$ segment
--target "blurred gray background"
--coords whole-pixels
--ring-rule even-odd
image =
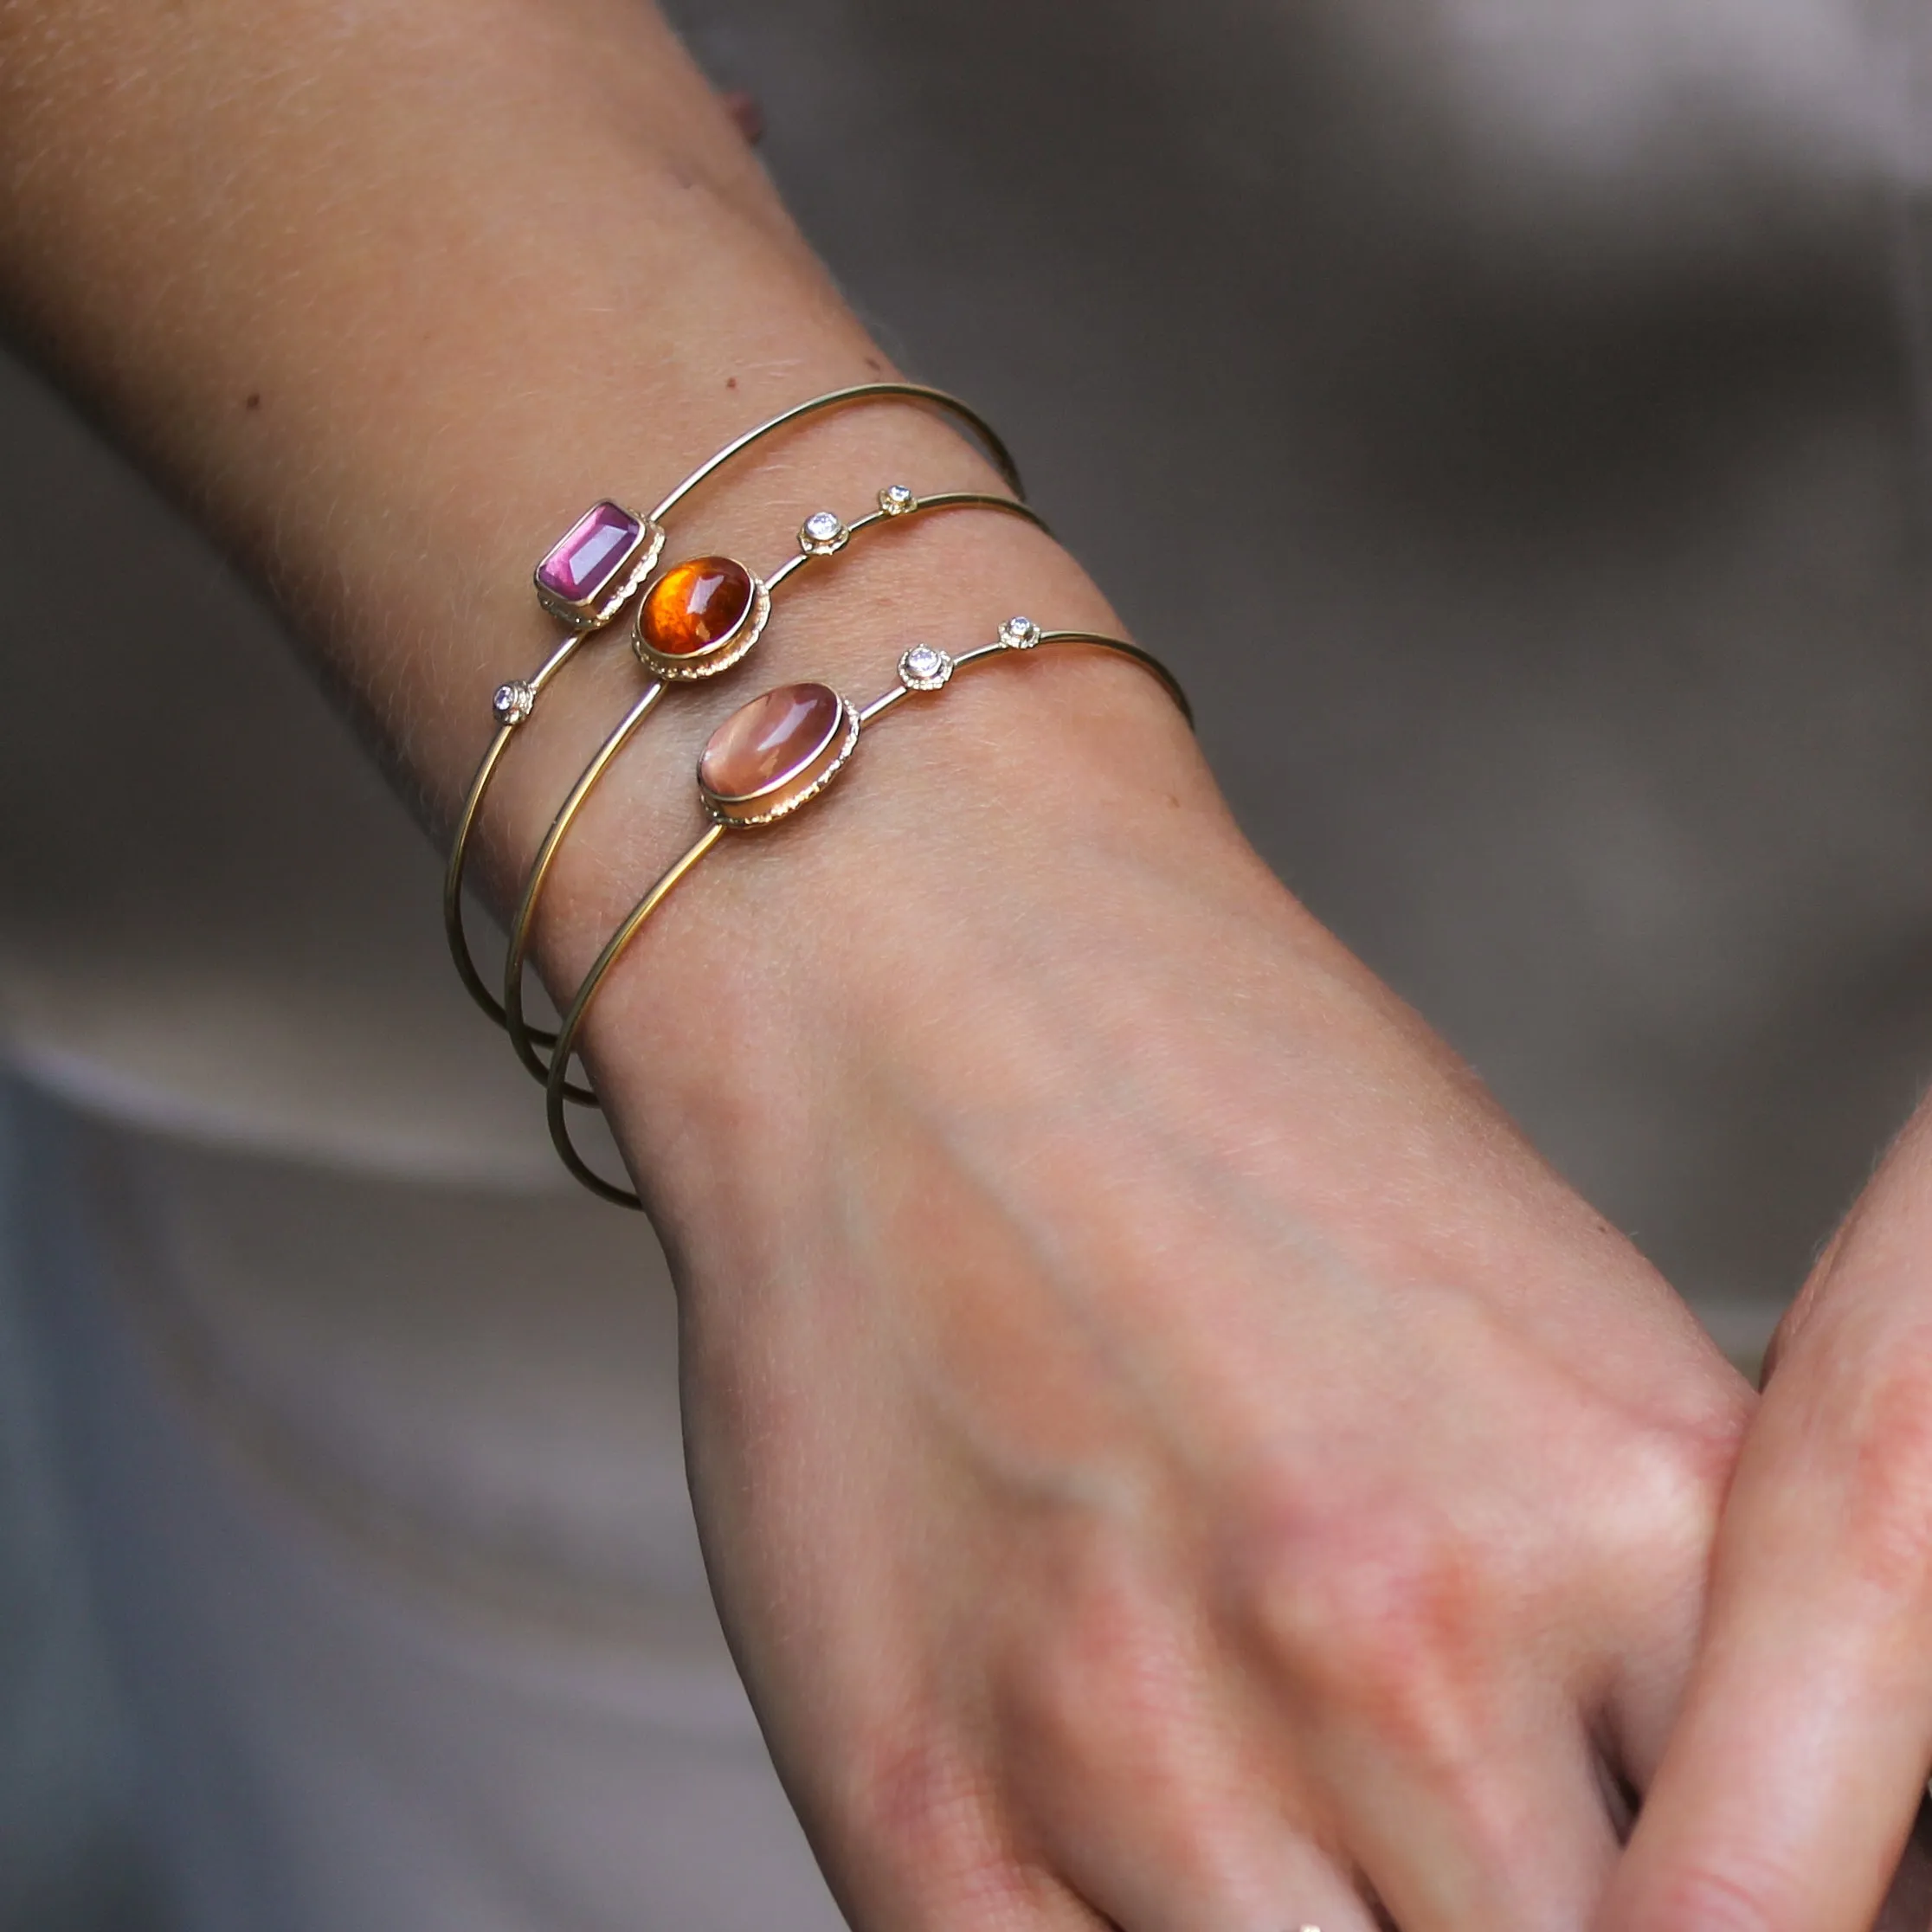
[[[137,1786],[123,1715],[94,1623],[80,1550],[72,1534],[43,1391],[34,1372],[20,1292],[20,1258],[9,1202],[16,1169],[20,1098],[10,1084],[0,1085],[0,1925],[9,1932],[156,1932],[163,1922],[146,1884],[138,1845]]]

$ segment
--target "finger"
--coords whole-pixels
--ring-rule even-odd
[[[1898,1864],[1932,1759],[1932,1672],[1928,1672],[1927,1611],[1932,1608],[1932,1330],[1909,1310],[1927,1304],[1909,1256],[1929,1253],[1918,1180],[1909,1162],[1890,1171],[1831,1259],[1832,1279],[1807,1301],[1808,1319],[1791,1335],[1746,1444],[1718,1538],[1708,1630],[1681,1719],[1652,1787],[1606,1912],[1603,1932],[1663,1932],[1735,1926],[1759,1932],[1867,1932]]]
[[[1241,1748],[1224,1728],[1191,1713],[1158,1739],[1143,1736],[1119,1753],[1104,1748],[1103,1732],[1086,1741],[1104,1747],[1050,1770],[1028,1812],[1046,1830],[1051,1862],[1077,1892],[1123,1932],[1374,1932],[1374,1919],[1349,1877],[1297,1826],[1294,1775]]]
[[[1717,1529],[1719,1484],[1711,1483],[1709,1504],[1691,1507],[1674,1549],[1661,1536],[1644,1554],[1643,1568],[1620,1558],[1621,1573],[1607,1587],[1620,1611],[1619,1631],[1622,1639],[1600,1682],[1591,1688],[1607,1770],[1620,1787],[1616,1807],[1628,1826],[1632,1806],[1647,1794],[1659,1771],[1693,1676],[1704,1613],[1711,1548]]]
[[[1692,1607],[1692,1615],[1666,1639],[1649,1647],[1635,1660],[1626,1663],[1603,1705],[1605,1752],[1610,1769],[1623,1789],[1624,1803],[1643,1800],[1657,1778],[1681,1713],[1694,1670],[1698,1628],[1694,1613],[1702,1607],[1700,1600]]]
[[[1402,1932],[1584,1932],[1600,1908],[1620,1848],[1596,1755],[1574,1713],[1525,1713],[1506,1724],[1446,1726],[1434,1736],[1413,1731],[1393,1750],[1383,1736],[1325,1739],[1317,1754],[1325,1782],[1335,1795],[1341,1835]]]
[[[1306,1791],[1265,1699],[1247,1694],[1215,1645],[1186,1619],[1161,1611],[1150,1594],[1117,1587],[1066,1598],[1057,1635],[1020,1650],[1000,1704],[1014,1812],[1026,1821],[1036,1857],[1122,1932],[1375,1932],[1374,1919],[1348,1873],[1301,1828],[1310,1814]]]
[[[1322,1806],[1323,1841],[1339,1844],[1404,1932],[1581,1932],[1590,1924],[1619,1851],[1597,1747],[1587,1734],[1580,1690],[1594,1684],[1597,1641],[1579,1621],[1574,1600],[1587,1567],[1541,1546],[1568,1581],[1557,1591],[1542,1571],[1510,1575],[1475,1553],[1461,1535],[1383,1515],[1328,1562],[1300,1565],[1266,1592],[1259,1624],[1282,1720],[1304,1744],[1307,1770]]]
[[[1114,1814],[1097,1829],[1073,1832],[1056,1850],[1069,1884],[1114,1926],[1132,1932],[1375,1932],[1375,1920],[1354,1884],[1334,1861],[1298,1832],[1264,1829],[1243,1804],[1241,1827],[1231,1832],[1227,1817],[1208,1822],[1174,1806],[1128,1822]]]
[[[815,1818],[815,1806],[801,1807],[809,1837],[842,1914],[855,1932],[1112,1932],[1098,1913],[1042,1864],[1033,1848],[1034,1834],[1007,1816],[994,1793],[996,1779],[966,1756],[933,1740],[915,1740],[884,1750],[863,1786],[847,1790],[847,1802]]]

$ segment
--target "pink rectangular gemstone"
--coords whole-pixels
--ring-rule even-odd
[[[639,537],[642,527],[639,520],[615,503],[602,500],[587,512],[543,560],[537,573],[543,585],[559,597],[573,603],[589,602],[605,589]]]

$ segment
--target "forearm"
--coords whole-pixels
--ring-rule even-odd
[[[731,123],[654,15],[629,4],[431,3],[362,12],[274,0],[179,9],[138,1],[109,8],[16,5],[8,16],[0,270],[16,319],[74,386],[203,512],[289,612],[443,827],[489,732],[488,692],[541,660],[557,634],[529,593],[529,567],[570,516],[602,493],[645,506],[708,451],[779,406],[885,367],[795,234]],[[1005,520],[959,516],[854,551],[818,581],[801,580],[752,665],[700,692],[679,692],[642,735],[563,871],[545,938],[572,971],[688,827],[692,750],[719,712],[786,675],[825,674],[864,695],[885,680],[905,631],[972,641],[1016,608],[1064,623],[1106,621],[1105,608],[1061,552]],[[916,410],[873,409],[825,421],[718,480],[679,518],[670,557],[720,544],[757,563],[782,557],[804,509],[856,511],[889,480],[929,490],[991,480],[969,447]],[[582,759],[635,694],[639,671],[616,634],[585,653],[506,761],[481,834],[480,872],[503,896]],[[1062,667],[1046,678],[1092,681],[1178,760],[1184,755],[1131,673]],[[1009,688],[992,747],[1039,770],[1039,721]],[[940,726],[926,751],[979,737]],[[963,688],[957,717],[990,701]]]
[[[3,268],[12,306],[33,337],[112,422],[205,511],[389,717],[435,711],[438,659],[472,625],[538,631],[521,596],[493,604],[493,551],[518,557],[531,538],[505,525],[523,511],[535,537],[605,472],[641,486],[746,408],[718,390],[774,350],[853,372],[866,349],[799,248],[757,172],[670,37],[642,10],[621,5],[425,4],[364,13],[278,0],[183,8],[114,5],[10,10]],[[696,253],[715,265],[717,299],[665,267]]]

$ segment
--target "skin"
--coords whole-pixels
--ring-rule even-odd
[[[881,726],[847,782],[789,827],[717,853],[609,982],[589,1032],[589,1062],[679,1280],[692,1487],[722,1613],[776,1759],[844,1908],[861,1929],[1119,1925],[1128,1932],[1366,1932],[1377,1902],[1407,1932],[1582,1932],[1603,1906],[1629,1798],[1654,1779],[1696,1652],[1711,1541],[1753,1399],[1646,1263],[1535,1156],[1464,1066],[1280,887],[1240,838],[1166,699],[1130,666],[1046,655],[995,666]],[[0,280],[15,329],[267,586],[433,828],[446,828],[488,734],[487,693],[540,660],[552,635],[528,595],[530,562],[594,494],[644,500],[746,424],[810,392],[886,370],[789,222],[731,119],[652,13],[619,0],[428,0],[371,9],[279,0],[13,0],[0,8]],[[567,992],[641,888],[699,826],[690,761],[716,718],[772,683],[816,674],[866,699],[913,638],[968,646],[1019,609],[1052,625],[1117,628],[1101,594],[1052,543],[1002,518],[957,517],[884,538],[800,583],[751,665],[654,718],[566,847],[539,943],[549,986]],[[979,459],[918,414],[877,409],[829,421],[713,487],[673,531],[672,557],[722,544],[775,564],[808,508],[864,509],[881,483],[986,487]],[[587,653],[516,744],[483,827],[477,871],[501,910],[570,779],[637,686],[621,644]],[[1712,1679],[1665,1774],[1671,1816],[1716,1843],[1707,1795],[1761,1675]],[[1616,1909],[1648,1928],[1682,1864],[1659,1799]],[[1779,1482],[1798,1417],[1754,1437],[1740,1508]],[[1729,1530],[1721,1617],[1765,1595]],[[1801,1329],[1767,1411],[1785,1416],[1809,1355]]]
[[[1718,1547],[1710,1627],[1684,1715],[1605,1917],[1607,1929],[1863,1932],[1872,1922],[1923,1800],[1932,1751],[1932,1106],[1921,1109],[1819,1261],[1774,1343],[1764,1401],[1742,1457]],[[1922,1898],[1910,1924],[1922,1928],[1932,1903]]]

